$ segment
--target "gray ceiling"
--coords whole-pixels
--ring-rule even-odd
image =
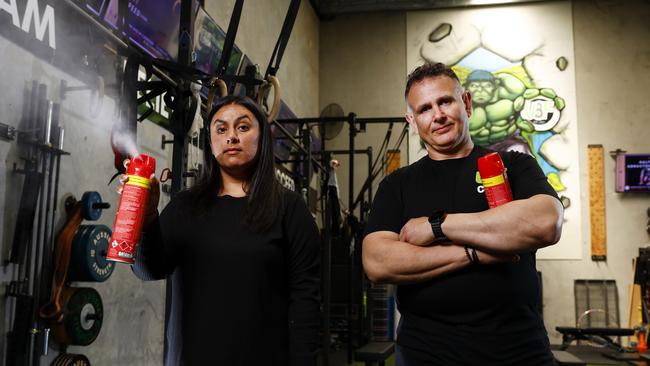
[[[519,3],[540,1],[542,0],[310,0],[311,5],[313,6],[320,18],[329,18],[340,14],[369,12],[382,11],[404,11],[455,7],[467,7],[500,4]]]

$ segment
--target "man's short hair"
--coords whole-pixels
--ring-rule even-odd
[[[427,78],[434,77],[443,76],[443,75],[460,82],[458,77],[452,69],[446,65],[442,63],[426,63],[414,69],[408,76],[404,95],[406,100],[413,84],[421,81]]]

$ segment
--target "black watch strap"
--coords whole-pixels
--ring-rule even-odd
[[[446,216],[445,212],[441,210],[437,210],[430,216],[428,220],[431,225],[432,231],[434,235],[434,243],[448,241],[448,239],[443,232],[441,226]]]

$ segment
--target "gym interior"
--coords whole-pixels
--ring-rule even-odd
[[[646,365],[650,300],[650,102],[650,2],[646,0],[517,0],[513,1],[439,0],[309,0],[0,0],[0,208],[0,348],[2,365],[189,365],[179,348],[179,279],[170,274],[156,280],[137,268],[138,246],[130,254],[112,253],[123,193],[121,174],[134,174],[138,153],[156,160],[153,172],[160,184],[158,212],[201,179],[205,170],[204,153],[210,158],[209,116],[214,106],[229,95],[249,96],[267,116],[272,138],[276,181],[302,199],[318,229],[318,324],[312,362],[270,360],[255,365],[399,365],[440,363],[407,363],[396,354],[402,318],[397,288],[403,284],[370,280],[363,267],[366,228],[382,180],[428,155],[427,144],[404,116],[409,113],[404,92],[409,73],[424,63],[443,62],[458,74],[458,84],[472,96],[472,119],[467,121],[473,144],[498,151],[520,151],[534,158],[562,205],[562,235],[557,242],[534,251],[539,301],[535,304],[545,328],[554,361],[560,365]],[[217,323],[206,325],[205,339],[225,337],[234,330]],[[216,350],[205,350],[211,365],[247,365],[228,361]],[[215,288],[239,278],[205,278]],[[266,347],[249,343],[246,347],[253,355]],[[217,296],[219,302],[234,301],[225,290]],[[469,282],[463,291],[476,291]]]

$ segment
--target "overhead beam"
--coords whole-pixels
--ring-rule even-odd
[[[309,0],[312,5],[321,19],[336,15],[358,13],[386,11],[409,11],[461,7],[472,7],[490,5],[501,5],[517,3],[539,2],[544,0]]]

